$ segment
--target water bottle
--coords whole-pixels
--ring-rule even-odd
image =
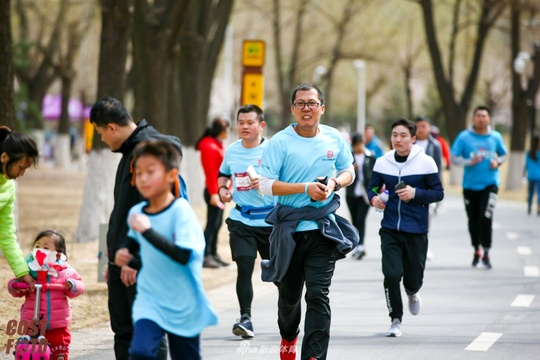
[[[388,190],[386,190],[382,193],[381,193],[378,195],[380,200],[384,203],[386,204],[389,198],[389,194]],[[375,207],[375,211],[379,213],[383,213],[384,210],[383,210],[376,208]]]

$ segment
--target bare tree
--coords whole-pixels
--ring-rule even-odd
[[[11,15],[10,11],[11,7],[11,0],[6,0],[4,1],[0,1],[0,116],[3,125],[6,125],[13,129],[16,127],[16,120],[14,102],[13,84],[14,78],[14,72],[12,60],[12,44],[11,21]]]
[[[449,51],[448,70],[445,70],[437,33],[435,26],[433,5],[431,0],[418,0],[423,13],[425,33],[437,89],[441,97],[449,136],[452,142],[459,132],[465,128],[467,114],[472,102],[480,71],[480,67],[485,45],[489,32],[505,8],[507,0],[481,0],[480,13],[476,22],[476,38],[470,48],[474,49],[468,72],[465,78],[465,86],[460,97],[456,99],[457,91],[454,77],[455,57],[455,50],[460,26],[459,19],[461,0],[455,0],[452,30]]]
[[[184,144],[192,146],[208,124],[208,114],[212,84],[218,59],[224,42],[226,30],[234,2],[234,0],[199,0],[190,2],[185,23],[181,30],[180,37],[180,56],[177,62],[178,72],[176,79],[179,89],[179,97],[169,99],[173,110],[169,123],[169,132],[180,135]]]
[[[150,121],[159,131],[168,132],[168,124],[183,118],[183,114],[171,111],[170,101],[179,102],[177,81],[178,69],[177,71],[179,52],[184,49],[179,48],[179,39],[180,33],[190,0],[164,0],[152,2],[145,0],[135,0],[134,15],[134,23],[132,35],[133,54],[133,64],[131,77],[135,100],[133,115],[137,118],[148,117]]]
[[[307,5],[311,0],[300,0],[296,9],[294,18],[296,19],[291,45],[291,52],[289,61],[285,61],[285,52],[283,46],[282,35],[281,4],[281,0],[273,0],[272,15],[272,22],[275,60],[277,69],[277,75],[279,94],[281,128],[286,127],[289,122],[290,116],[290,94],[293,87],[298,81],[299,55],[302,45],[301,41],[303,34],[303,22],[305,18]]]
[[[66,13],[71,12],[71,20],[66,20],[66,24],[62,28],[63,37],[65,45],[64,49],[60,48],[55,58],[54,66],[56,72],[61,81],[61,111],[58,126],[55,153],[56,166],[60,168],[68,168],[71,162],[71,141],[70,136],[71,120],[68,107],[72,94],[73,83],[77,74],[75,63],[76,58],[80,50],[82,40],[87,33],[91,23],[92,4],[85,3],[85,7],[77,9],[74,8],[75,3],[71,3],[67,0],[62,0],[61,7],[66,9]],[[78,9],[78,13],[74,12]]]
[[[105,96],[112,96],[121,101],[124,101],[126,76],[126,64],[132,21],[131,0],[101,0],[102,25],[99,62],[97,98]],[[98,137],[94,137],[93,146],[89,156],[87,175],[76,238],[77,242],[88,242],[98,238],[99,224],[107,223],[113,207],[113,199],[112,195],[114,187],[114,176],[119,159],[118,154],[113,154],[110,150]]]
[[[523,82],[521,75],[512,70],[512,125],[510,151],[510,158],[506,188],[509,190],[514,190],[521,187],[522,168],[524,168],[525,156],[525,149],[528,127],[530,136],[534,134],[535,120],[535,96],[538,91],[540,84],[540,43],[536,42],[533,47],[532,63],[532,71],[529,75],[525,85]],[[522,25],[521,18],[522,13],[527,10],[526,5],[522,0],[512,0],[511,9],[511,65],[518,55],[522,41],[521,30]]]
[[[319,2],[310,0],[303,0],[291,1],[283,3],[279,0],[273,0],[271,11],[273,50],[275,60],[280,112],[281,127],[285,127],[290,121],[290,95],[292,89],[306,78],[306,73],[316,65],[323,66],[325,70],[316,83],[324,90],[326,107],[325,114],[326,121],[331,124],[335,121],[332,115],[332,109],[327,105],[332,102],[333,88],[338,66],[343,61],[350,61],[361,58],[370,61],[378,58],[362,48],[365,44],[358,41],[353,25],[359,24],[359,18],[374,1],[370,0],[363,1],[345,0],[334,2],[332,7],[324,6]],[[371,48],[378,48],[383,44],[375,44]],[[321,35],[325,41],[316,42]],[[382,83],[372,84],[373,89],[377,87]],[[376,91],[368,91],[368,95],[375,93]]]
[[[316,7],[319,13],[329,21],[333,30],[332,35],[334,40],[330,42],[331,48],[328,63],[327,70],[323,77],[325,81],[324,91],[325,95],[325,101],[328,105],[332,98],[332,92],[335,72],[339,62],[345,59],[349,60],[369,57],[368,55],[358,51],[351,50],[350,42],[344,41],[347,35],[351,33],[350,28],[356,16],[360,14],[373,3],[373,0],[368,0],[360,2],[355,0],[347,0],[344,5],[339,17],[335,17],[321,6]],[[331,109],[326,109],[326,116],[330,124],[334,125],[331,113]]]
[[[41,6],[34,2],[18,0],[15,7],[19,25],[16,40],[15,69],[16,75],[21,85],[27,92],[27,107],[24,114],[27,128],[34,129],[43,129],[43,123],[41,113],[41,108],[44,96],[51,85],[58,77],[55,67],[55,58],[58,54],[61,42],[60,38],[65,22],[68,6],[67,2],[62,1],[58,8],[56,16],[51,21],[50,8]],[[33,35],[30,30],[30,23],[38,28]],[[54,20],[54,26],[49,36],[47,29]]]

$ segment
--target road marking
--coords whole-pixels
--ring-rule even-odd
[[[473,351],[487,351],[502,335],[502,333],[493,333],[483,332],[470,344],[464,350]]]
[[[524,273],[525,277],[540,277],[540,268],[537,266],[525,266],[524,269]]]
[[[518,254],[521,255],[531,255],[532,253],[532,251],[530,247],[526,246],[518,246],[517,249]]]
[[[507,232],[506,235],[507,239],[510,240],[517,240],[519,238],[519,234],[514,232]]]
[[[519,294],[514,300],[511,305],[513,307],[529,307],[533,300],[535,296],[536,295],[533,295]]]

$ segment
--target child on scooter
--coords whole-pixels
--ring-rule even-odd
[[[75,269],[68,264],[66,254],[66,246],[64,237],[59,233],[53,230],[46,230],[39,233],[33,243],[33,251],[26,258],[31,274],[38,284],[64,284],[64,291],[46,290],[41,293],[39,317],[41,321],[47,320],[45,335],[50,347],[52,360],[68,360],[69,348],[71,336],[68,326],[71,320],[71,307],[68,302],[68,298],[74,298],[84,293],[84,286],[81,278]],[[9,292],[15,297],[26,297],[21,309],[21,320],[33,321],[36,296],[36,291],[14,289],[13,284],[18,279],[11,279],[8,285]]]

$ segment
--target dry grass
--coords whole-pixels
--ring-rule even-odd
[[[68,244],[68,252],[69,262],[81,275],[85,284],[85,293],[81,296],[70,301],[73,309],[73,318],[70,328],[74,330],[95,326],[109,320],[107,305],[107,291],[106,284],[97,282],[98,246],[98,241],[84,244],[74,242],[79,216],[85,180],[85,174],[81,172],[62,171],[44,168],[28,172],[24,177],[18,180],[19,234],[22,249],[25,254],[30,251],[32,241],[39,232],[45,229],[55,229],[64,235]],[[19,298],[14,298],[5,290],[0,292],[0,350],[10,336],[6,336],[6,325],[9,320],[19,318],[19,310],[23,300]],[[211,289],[234,280],[236,272],[203,269],[203,280],[207,289]],[[224,225],[220,234],[219,252],[225,260],[230,259],[230,251],[228,247],[228,234]],[[0,256],[0,281],[5,285],[13,275],[5,259]],[[195,209],[202,223],[205,224],[205,209]]]

